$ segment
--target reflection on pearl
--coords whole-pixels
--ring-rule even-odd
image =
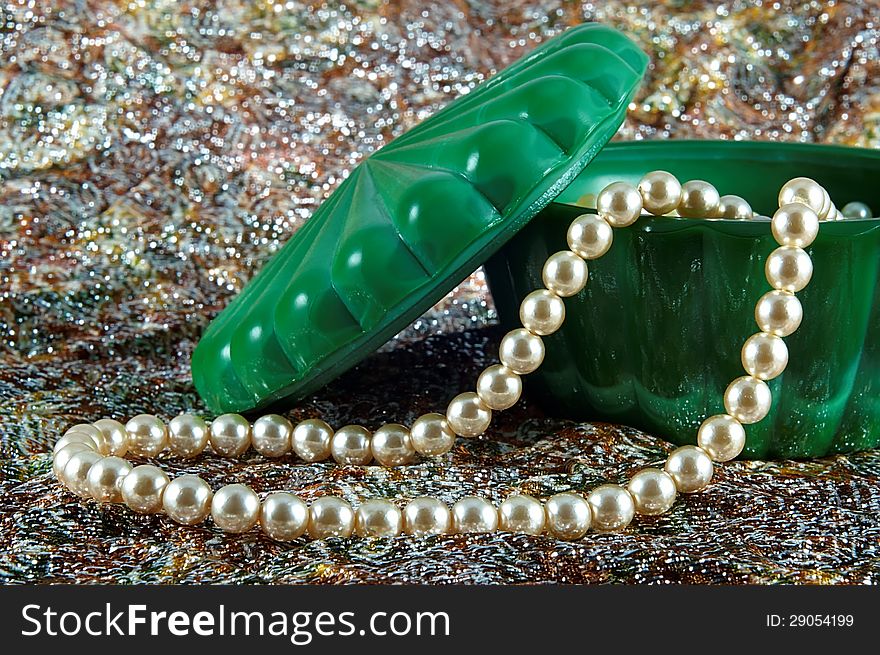
[[[614,182],[605,187],[597,196],[597,214],[606,220],[613,227],[625,227],[635,222],[641,214],[642,208],[642,197],[637,188],[627,182]]]
[[[309,510],[310,514],[308,528],[309,535],[314,539],[325,539],[333,537],[348,537],[352,534],[354,522],[354,512],[349,503],[342,499],[334,496],[325,496],[315,500]]]
[[[781,207],[793,203],[801,203],[810,207],[820,218],[824,218],[822,211],[825,207],[825,191],[820,185],[810,178],[802,177],[798,177],[786,182],[781,189],[778,196],[778,205]]]
[[[720,204],[720,195],[713,185],[705,181],[699,180],[691,180],[682,185],[682,198],[678,208],[681,216],[689,218],[704,218],[717,216]]]
[[[355,521],[355,531],[359,536],[368,537],[393,537],[400,534],[402,527],[402,513],[398,507],[390,501],[382,499],[371,499],[361,504],[356,512]]]
[[[447,408],[446,416],[449,427],[456,434],[463,437],[473,437],[484,433],[491,421],[492,411],[475,392],[465,392],[455,397],[450,403]]]
[[[371,446],[373,456],[380,465],[392,467],[404,465],[410,463],[415,457],[415,450],[412,443],[411,435],[405,426],[393,423],[389,423],[379,428],[373,435]]]
[[[319,419],[309,419],[299,423],[294,429],[291,440],[292,449],[303,461],[311,463],[326,460],[331,454],[331,443],[333,431],[327,423]]]
[[[331,439],[331,453],[334,460],[338,463],[344,465],[367,465],[372,461],[371,436],[369,430],[359,425],[346,425],[335,432]]]
[[[121,485],[122,499],[129,508],[138,513],[152,513],[159,512],[162,508],[162,498],[164,489],[169,482],[168,476],[158,467],[151,465],[141,465],[133,468],[123,480]]]
[[[92,437],[84,433],[75,433],[68,432],[56,442],[53,449],[53,453],[57,453],[66,447],[73,444],[78,444],[97,453],[97,445]]]
[[[431,413],[420,416],[413,424],[411,430],[411,438],[414,449],[420,454],[427,457],[435,457],[449,452],[454,444],[456,435],[449,426],[446,417],[437,413]]]
[[[592,518],[592,526],[594,530],[605,532],[616,531],[625,528],[632,520],[635,513],[635,507],[632,495],[625,489],[617,485],[607,484],[598,487],[590,493],[587,500],[590,506]]]
[[[499,351],[500,359],[507,368],[520,375],[530,373],[537,369],[543,361],[545,351],[543,342],[540,337],[533,334],[524,328],[510,330],[502,339]]]
[[[69,458],[65,465],[62,473],[61,480],[68,489],[77,495],[86,498],[90,496],[88,485],[88,474],[92,466],[103,458],[101,455],[91,450],[82,450],[72,454]]]
[[[626,487],[633,499],[636,512],[643,515],[659,515],[669,510],[674,503],[677,493],[676,484],[672,477],[665,472],[655,468],[646,468],[635,474]]]
[[[682,446],[671,453],[667,459],[664,469],[675,481],[677,490],[682,493],[691,493],[699,491],[706,487],[711,480],[714,469],[711,459],[707,453],[697,446]]]
[[[207,482],[195,475],[187,474],[175,478],[165,488],[162,501],[165,513],[175,522],[185,525],[195,525],[205,520],[211,511],[213,492]]]
[[[698,444],[714,461],[725,462],[733,459],[741,453],[745,445],[746,433],[741,423],[731,416],[726,414],[719,414],[707,418],[700,427],[698,433]]]
[[[132,469],[131,464],[121,457],[113,456],[108,456],[94,463],[89,470],[87,476],[87,486],[88,494],[97,501],[103,503],[122,503],[121,484],[123,479]]]
[[[70,428],[64,433],[63,438],[75,434],[85,435],[91,438],[94,443],[96,451],[102,454],[109,454],[109,448],[101,431],[92,424],[83,423],[75,425]]]
[[[493,410],[504,410],[513,406],[520,399],[522,392],[522,381],[519,375],[513,372],[504,365],[492,365],[484,370],[480,375],[477,382],[477,393],[486,406]]]
[[[226,457],[238,457],[247,450],[251,442],[251,425],[243,416],[231,413],[219,416],[211,422],[209,439],[213,449],[218,455]]]
[[[207,424],[202,418],[189,414],[182,414],[169,421],[169,447],[175,455],[185,458],[195,457],[203,452],[209,442],[209,429]]]
[[[545,512],[541,502],[528,495],[513,495],[504,500],[499,508],[500,523],[501,529],[508,532],[538,535],[543,532],[545,525]]]
[[[56,451],[53,456],[53,471],[60,482],[64,483],[63,474],[64,468],[71,457],[76,453],[85,451],[88,452],[95,452],[95,449],[90,444],[73,442]]]
[[[211,504],[211,515],[217,527],[224,531],[232,533],[241,533],[251,529],[257,522],[260,515],[261,505],[259,497],[251,488],[243,484],[230,484],[220,488],[214,495]]]
[[[254,422],[252,430],[252,445],[256,451],[266,457],[280,457],[288,453],[291,447],[291,436],[293,429],[291,422],[284,417],[276,414],[269,414],[261,417]]]
[[[567,233],[567,241],[571,250],[579,256],[587,260],[596,259],[604,255],[610,249],[613,239],[613,230],[610,224],[602,217],[592,214],[584,214],[575,219],[571,224]]]
[[[765,382],[750,376],[742,376],[731,382],[724,394],[724,405],[727,413],[744,424],[751,424],[759,422],[767,415],[771,407],[772,395],[769,388]]]
[[[542,270],[542,279],[546,287],[560,297],[569,297],[578,293],[585,287],[588,277],[588,269],[587,264],[580,256],[569,250],[555,252],[546,261]]]
[[[267,495],[262,504],[260,519],[261,526],[266,535],[277,541],[288,541],[293,540],[303,535],[308,527],[309,511],[307,504],[296,495],[285,492],[274,492]]]
[[[664,215],[677,208],[681,200],[682,186],[675,176],[665,171],[653,171],[646,174],[639,183],[638,189],[642,197],[644,208],[653,215]]]
[[[453,526],[455,532],[463,534],[468,533],[485,533],[495,531],[498,526],[498,512],[492,503],[484,498],[475,496],[467,496],[456,502],[452,508]]]
[[[734,195],[725,195],[720,197],[717,213],[717,217],[732,219],[743,220],[753,218],[754,214],[752,209],[748,202],[741,197]]]
[[[128,435],[128,449],[131,454],[142,457],[155,457],[166,447],[168,438],[167,427],[158,417],[150,414],[141,414],[132,418],[126,423],[125,428]]]
[[[841,212],[843,217],[851,219],[867,219],[872,217],[872,211],[869,206],[861,202],[856,201],[848,203],[844,206]]]
[[[585,498],[579,494],[571,492],[563,492],[551,496],[545,503],[546,523],[547,531],[559,540],[572,541],[582,538],[591,526],[591,509]]]
[[[128,452],[128,436],[125,427],[121,422],[111,419],[104,418],[97,421],[93,424],[102,434],[106,445],[107,454],[122,457]]]
[[[771,221],[771,230],[774,237],[779,244],[785,246],[793,246],[804,248],[812,244],[818,234],[819,228],[819,219],[816,213],[804,204],[794,203],[783,206],[776,211]]]
[[[561,298],[551,291],[543,289],[530,292],[523,300],[521,304],[519,314],[521,322],[526,329],[532,333],[541,336],[545,336],[553,333],[561,327],[565,317],[565,305]]]
[[[793,292],[799,291],[806,287],[812,277],[813,269],[812,262],[808,254],[801,248],[789,246],[781,246],[772,252],[767,259],[765,265],[765,272],[767,280],[775,289]]]
[[[787,347],[783,339],[774,335],[760,332],[749,337],[744,344],[741,354],[741,360],[744,368],[750,375],[763,380],[770,380],[780,375],[787,365],[789,357]]]
[[[431,497],[418,497],[411,500],[406,506],[403,513],[404,519],[404,529],[406,533],[415,536],[427,536],[445,534],[450,532],[452,523],[451,513],[447,505],[437,498]]]
[[[782,337],[788,336],[797,330],[802,320],[803,314],[802,306],[799,300],[793,293],[779,290],[773,290],[761,297],[756,306],[755,315],[756,322],[761,330]]]

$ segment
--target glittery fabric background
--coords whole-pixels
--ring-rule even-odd
[[[652,55],[653,66],[618,139],[693,137],[829,141],[869,147],[880,145],[880,10],[876,2],[659,3],[523,1],[188,2],[5,2],[0,15],[0,477],[0,581],[135,582],[799,582],[862,583],[880,580],[880,452],[806,462],[738,463],[722,467],[709,490],[683,499],[665,517],[638,520],[623,535],[591,535],[577,544],[509,534],[275,544],[256,532],[231,538],[210,527],[180,529],[162,517],[136,516],[121,507],[83,503],[58,488],[50,473],[50,444],[66,426],[107,416],[122,418],[146,411],[169,418],[181,410],[204,411],[189,380],[188,356],[205,325],[362,158],[553,34],[584,20],[599,20],[624,30]],[[459,443],[449,457],[403,469],[350,468],[261,459],[166,462],[171,471],[197,471],[215,486],[236,479],[263,491],[288,487],[308,498],[331,492],[348,497],[438,495],[449,501],[473,492],[499,500],[515,489],[543,497],[556,491],[621,480],[641,466],[659,462],[671,447],[660,438],[625,428],[559,422],[526,400],[502,415],[486,438]],[[406,421],[444,404],[494,358],[499,335],[482,275],[478,271],[432,311],[366,362],[290,412],[293,418],[320,415],[332,423]]]

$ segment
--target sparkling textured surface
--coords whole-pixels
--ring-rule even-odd
[[[875,3],[660,3],[641,9],[622,3],[516,2],[430,3],[365,1],[356,3],[176,2],[4,3],[0,17],[0,340],[0,579],[8,581],[319,581],[544,582],[548,581],[867,582],[880,579],[880,454],[869,453],[812,462],[740,463],[724,466],[710,490],[682,500],[667,517],[643,520],[623,535],[591,535],[577,545],[511,535],[275,544],[255,533],[233,538],[209,528],[179,529],[160,517],[137,517],[122,508],[80,503],[52,482],[48,446],[70,423],[151,411],[168,418],[179,410],[202,408],[189,380],[188,357],[205,324],[363,157],[548,37],[581,20],[600,20],[623,29],[649,51],[655,64],[618,138],[702,137],[813,140],[877,147],[880,142],[880,11]],[[349,468],[261,460],[168,462],[171,471],[198,471],[215,486],[234,478],[261,491],[289,487],[310,498],[325,493],[403,498],[429,492],[449,500],[476,491],[499,500],[516,488],[539,496],[619,479],[662,457],[669,447],[663,440],[621,427],[561,424],[524,401],[501,417],[487,439],[459,443],[451,457],[407,469]],[[292,418],[321,415],[332,423],[408,421],[473,385],[480,366],[493,361],[498,339],[491,302],[479,270],[437,307],[371,359],[292,412]]]

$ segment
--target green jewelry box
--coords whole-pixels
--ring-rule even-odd
[[[566,222],[582,211],[576,204],[614,179],[636,180],[651,169],[665,168],[685,179],[709,179],[723,192],[745,196],[759,211],[771,212],[771,196],[788,177],[807,174],[827,187],[838,204],[857,199],[880,204],[857,189],[857,180],[876,179],[878,159],[866,151],[772,144],[606,144],[618,129],[647,65],[647,57],[623,35],[596,23],[567,30],[366,159],[209,326],[192,356],[194,385],[212,410],[245,412],[307,396],[358,362],[435,303],[475,268],[484,262],[503,323],[513,324],[521,298],[540,285],[540,259],[564,246]],[[615,233],[615,245],[601,261],[591,264],[591,281],[584,292],[567,300],[568,319],[560,333],[546,339],[546,364],[527,381],[529,392],[559,416],[620,421],[650,429],[676,442],[693,442],[700,419],[719,410],[725,384],[738,374],[741,341],[756,330],[751,308],[767,287],[760,262],[773,247],[768,222],[655,218]],[[802,329],[789,339],[792,362],[785,374],[771,384],[776,401],[768,419],[748,428],[747,455],[810,456],[877,445],[880,411],[875,391],[880,378],[870,339],[878,261],[876,220],[824,224],[813,249],[816,276],[803,297],[805,316]]]

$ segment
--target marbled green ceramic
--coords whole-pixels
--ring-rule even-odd
[[[632,227],[616,230],[610,253],[590,264],[590,280],[584,292],[566,300],[567,318],[559,332],[545,339],[547,357],[538,372],[527,377],[527,393],[556,414],[576,418],[609,420],[644,428],[679,443],[694,443],[697,428],[705,416],[723,411],[722,394],[729,381],[743,374],[740,358],[741,343],[755,331],[754,303],[770,288],[764,277],[763,262],[775,246],[767,221],[698,220],[661,217],[641,219]],[[880,439],[880,218],[824,223],[810,251],[815,266],[811,284],[800,295],[805,315],[800,330],[786,339],[791,361],[783,375],[770,382],[774,402],[769,416],[749,428],[745,457],[807,457],[876,447]],[[880,210],[880,151],[797,144],[675,141],[610,144],[557,200],[532,221],[486,265],[490,286],[503,323],[509,328],[518,325],[518,305],[526,294],[541,285],[541,269],[546,256],[565,247],[566,227],[583,210],[568,203],[594,204],[594,195],[612,180],[637,181],[647,170],[667,169],[682,179],[707,179],[722,192],[745,196],[761,214],[773,214],[779,187],[789,178],[804,174],[824,184],[839,207],[858,199]]]

